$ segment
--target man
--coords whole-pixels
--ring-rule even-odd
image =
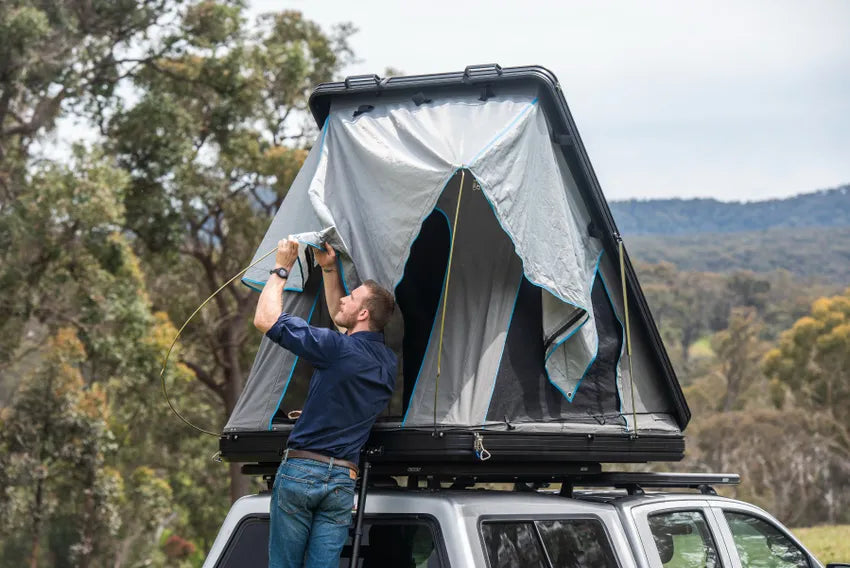
[[[311,362],[315,368],[301,415],[289,437],[285,453],[274,483],[270,512],[271,516],[269,566],[277,568],[300,568],[336,567],[351,521],[358,456],[376,418],[386,407],[393,393],[397,364],[396,355],[384,344],[382,331],[394,309],[393,294],[369,279],[345,297],[333,249],[326,244],[324,252],[317,252],[315,257],[322,270],[325,295],[333,322],[346,332],[310,326],[302,319],[282,312],[282,294],[288,274],[297,258],[298,242],[288,238],[278,243],[275,267],[259,298],[254,321],[256,327],[284,348]]]

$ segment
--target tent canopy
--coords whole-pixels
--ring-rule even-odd
[[[399,353],[400,362],[395,399],[377,427],[409,431],[424,428],[508,430],[524,432],[631,432],[635,430],[680,434],[689,414],[630,266],[610,244],[617,233],[609,215],[600,215],[600,198],[588,199],[588,172],[560,142],[563,117],[553,116],[553,91],[549,82],[496,80],[497,89],[464,83],[411,96],[410,87],[381,90],[380,95],[345,84],[343,96],[314,97],[323,128],[255,254],[255,261],[289,234],[302,242],[299,260],[283,294],[284,309],[317,325],[331,326],[311,248],[328,242],[338,251],[343,282],[348,290],[371,278],[395,293],[399,309],[386,331],[386,342]],[[225,429],[225,433],[289,429],[288,411],[300,407],[312,369],[309,364],[264,338],[244,391]],[[247,272],[242,282],[261,290],[274,263],[270,257]],[[632,354],[628,361],[621,269],[628,274]],[[583,153],[575,133],[570,147]]]

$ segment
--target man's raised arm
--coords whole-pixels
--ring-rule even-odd
[[[328,243],[324,243],[325,251],[316,251],[315,257],[323,272],[323,281],[326,300],[331,318],[336,322],[336,317],[340,307],[340,300],[345,294],[338,268],[336,252]]]
[[[269,278],[260,295],[255,313],[254,326],[265,334],[276,323],[282,312],[282,292],[287,279],[282,274],[272,273]],[[292,268],[298,253],[298,243],[293,239],[279,241],[276,256],[276,269],[283,268],[287,274]]]

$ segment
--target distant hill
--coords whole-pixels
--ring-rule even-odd
[[[678,199],[614,201],[610,206],[620,232],[625,236],[648,235],[691,235],[697,233],[725,233],[746,232],[778,228],[850,227],[850,184],[839,187],[796,196],[789,198],[750,202],[723,202],[712,199]]]
[[[815,227],[786,228],[781,227],[758,231],[731,233],[701,233],[677,235],[653,235],[625,236],[624,241],[632,259],[650,263],[669,262],[684,270],[723,272],[738,270],[750,270],[756,272],[766,272],[783,269],[802,277],[811,278],[850,287],[850,226],[825,228]]]

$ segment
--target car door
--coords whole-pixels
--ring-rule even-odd
[[[732,558],[732,568],[759,568],[763,567],[778,568],[818,568],[822,566],[789,531],[777,520],[759,508],[742,503],[732,502],[711,503],[711,509],[724,540]]]
[[[708,502],[702,499],[677,499],[644,504],[631,507],[630,511],[644,554],[645,565],[651,568],[732,568],[731,558],[716,518]]]

